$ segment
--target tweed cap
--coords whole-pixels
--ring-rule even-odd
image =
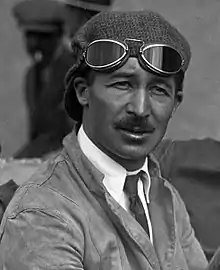
[[[190,61],[191,55],[190,47],[186,39],[182,36],[180,32],[159,14],[153,11],[145,10],[140,11],[117,11],[101,12],[89,20],[76,34],[73,38],[71,42],[73,53],[77,61],[69,71],[66,78],[65,107],[70,117],[77,121],[81,120],[82,115],[77,114],[74,112],[79,112],[81,107],[79,104],[75,95],[75,89],[73,89],[73,81],[79,74],[80,69],[84,63],[83,53],[89,44],[93,41],[99,39],[114,39],[122,42],[127,38],[143,40],[146,45],[158,43],[168,45],[176,49],[180,54],[184,60],[184,63],[182,67],[184,73],[187,69]],[[129,44],[129,50],[130,56],[136,56],[140,48],[140,44]]]
[[[101,11],[105,11],[109,9],[109,8],[112,4],[113,0],[59,0],[65,4],[75,7],[76,7],[88,10],[100,12]]]
[[[63,28],[65,20],[65,6],[60,3],[56,1],[50,0],[24,0],[15,4],[12,10],[13,14],[16,19],[20,28],[26,31],[53,32],[59,29]]]

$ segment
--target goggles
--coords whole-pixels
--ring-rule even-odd
[[[108,39],[104,39],[96,40],[90,43],[84,53],[85,62],[88,66],[97,71],[106,70],[116,67],[121,64],[128,59],[129,55],[129,49],[127,41],[132,41],[141,42],[142,44],[139,51],[138,58],[140,62],[144,67],[149,68],[155,72],[166,75],[170,75],[178,73],[184,64],[184,60],[178,51],[172,47],[168,45],[162,44],[155,44],[145,45],[143,41],[141,40],[126,38],[124,43],[114,40]]]

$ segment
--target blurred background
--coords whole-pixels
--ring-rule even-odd
[[[211,137],[216,139],[220,139],[220,0],[214,0],[132,0],[116,0],[114,9],[132,9],[147,8],[155,10],[159,12],[167,19],[177,27],[188,40],[191,45],[192,51],[192,59],[191,64],[186,76],[184,92],[184,100],[170,124],[168,131],[167,136],[173,138],[186,140],[190,138],[198,138]],[[21,34],[11,14],[11,8],[18,0],[1,0],[0,3],[0,143],[2,146],[2,156],[8,157],[18,150],[27,140],[27,114],[23,98],[23,77],[26,69],[31,62],[25,52]]]

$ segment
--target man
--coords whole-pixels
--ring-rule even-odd
[[[27,107],[29,131],[28,144],[17,152],[15,155],[16,158],[22,158],[41,157],[51,152],[61,148],[63,137],[71,131],[73,125],[66,114],[62,103],[64,88],[64,78],[67,71],[73,63],[70,51],[64,45],[62,41],[64,35],[65,25],[65,17],[66,11],[65,6],[55,1],[45,0],[24,0],[15,4],[13,8],[13,13],[24,36],[24,40],[27,52],[31,58],[33,64],[28,69],[25,79],[25,84],[24,95]]]
[[[159,14],[149,11],[134,12],[102,12],[95,16],[82,27],[74,38],[72,44],[75,53],[78,57],[76,63],[68,73],[66,81],[65,105],[69,115],[82,124],[64,139],[64,148],[62,152],[46,170],[42,169],[17,191],[6,211],[0,229],[1,238],[0,255],[1,269],[106,269],[139,269],[184,269],[205,269],[207,263],[204,253],[195,237],[183,202],[174,187],[160,176],[158,165],[151,153],[162,139],[170,119],[181,101],[183,79],[190,60],[190,49],[188,43],[182,35]],[[81,106],[82,117],[75,118],[74,106]]]

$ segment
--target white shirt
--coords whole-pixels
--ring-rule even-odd
[[[148,177],[148,181],[144,184],[140,179],[138,182],[138,194],[140,198],[143,205],[148,223],[150,238],[151,242],[153,243],[152,225],[151,222],[148,209],[149,197],[149,193],[151,182],[150,176],[148,170],[148,159],[146,158],[145,162],[142,168],[136,171],[131,172],[127,172],[126,169],[116,162],[102,151],[89,139],[84,130],[82,124],[77,135],[79,144],[81,149],[85,155],[90,161],[100,172],[104,174],[104,178],[103,183],[106,188],[113,198],[129,213],[129,202],[127,197],[123,190],[125,182],[126,175],[137,174],[141,169],[146,173]],[[146,198],[144,197],[146,193]]]

